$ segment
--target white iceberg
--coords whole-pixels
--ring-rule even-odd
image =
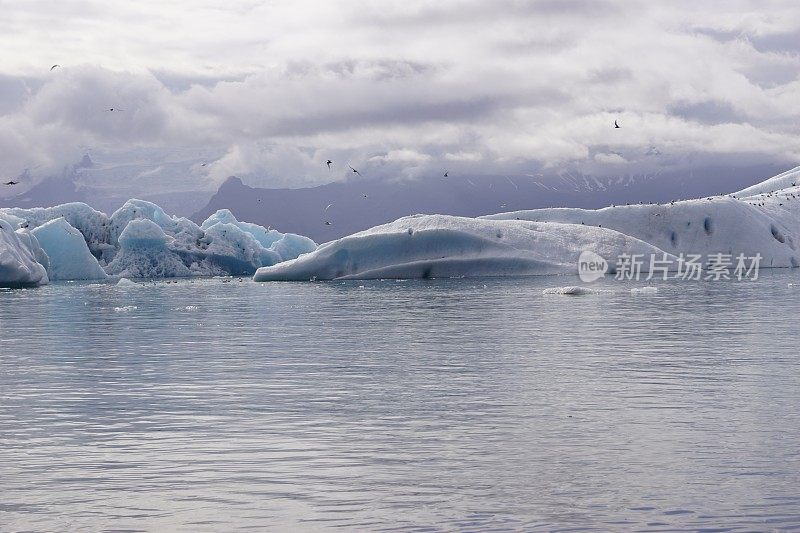
[[[660,253],[659,248],[611,229],[586,227],[572,224],[550,224],[522,221],[491,220],[440,215],[414,215],[321,245],[317,250],[292,260],[259,269],[254,277],[255,281],[399,278],[419,278],[553,274],[577,271],[577,260],[583,250],[592,249],[604,257],[617,253],[640,254]]]
[[[679,254],[695,254],[707,258],[714,254],[749,257],[761,256],[760,267],[795,267],[800,265],[800,242],[795,241],[800,232],[800,172],[798,168],[735,194],[656,205],[626,205],[595,210],[573,209],[541,209],[496,214],[475,219],[440,215],[419,215],[408,217],[321,245],[317,250],[295,259],[258,269],[254,277],[255,281],[327,279],[407,278],[552,274],[576,274],[580,252],[591,251],[612,263],[623,254],[639,254],[676,264]]]
[[[43,254],[35,238],[23,230],[15,231],[16,221],[10,221],[3,216],[0,220],[0,287],[20,287],[41,285],[48,283],[48,277],[46,269],[37,259],[37,252]],[[47,258],[45,254],[41,259]]]

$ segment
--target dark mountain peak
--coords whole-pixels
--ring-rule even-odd
[[[239,189],[246,187],[240,178],[233,176],[229,176],[221,185],[218,191],[223,192],[228,190],[232,190]]]

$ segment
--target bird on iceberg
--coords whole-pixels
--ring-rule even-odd
[[[333,162],[332,160],[328,159],[326,162],[326,164],[329,170],[330,170],[331,166],[331,165]]]
[[[616,121],[615,119],[614,124],[615,129],[619,129],[620,127],[617,122],[617,119]]]

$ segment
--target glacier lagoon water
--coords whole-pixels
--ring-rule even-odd
[[[541,294],[544,288],[578,284],[572,277],[257,284],[247,280],[186,280],[125,288],[99,284],[62,283],[29,290],[0,291],[0,530],[85,531],[378,530],[787,530],[800,528],[800,334],[800,271],[763,271],[758,282],[658,282],[657,294],[630,293],[631,284],[603,280],[591,286],[616,292],[571,296]]]

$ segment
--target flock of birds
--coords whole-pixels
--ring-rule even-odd
[[[348,166],[352,172],[360,177],[363,177],[361,173],[356,169],[349,164]],[[328,158],[325,163],[328,169],[331,170],[331,165],[335,162]],[[335,204],[331,203],[324,208],[325,213]],[[449,170],[445,170],[442,177],[446,178],[449,177]],[[332,222],[329,220],[325,220],[324,225],[328,226],[332,226]],[[364,199],[368,198],[368,194],[361,194]],[[501,207],[505,207],[504,203]],[[258,201],[260,202],[260,198]]]

